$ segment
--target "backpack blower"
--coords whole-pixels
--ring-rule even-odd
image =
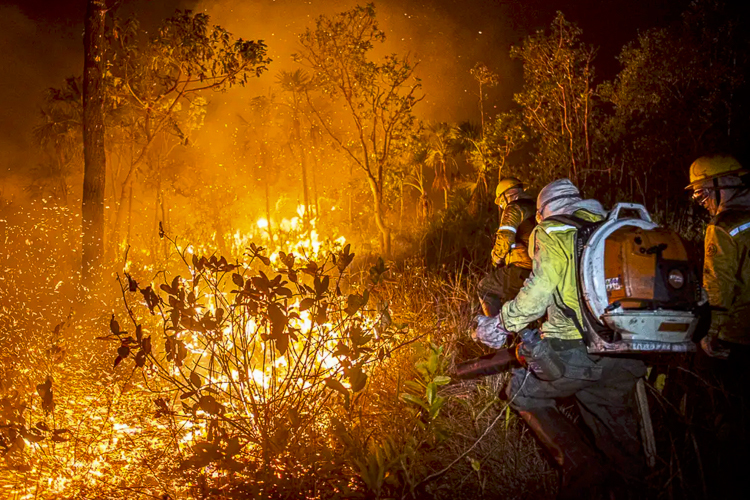
[[[564,302],[561,306],[580,331],[589,353],[599,355],[691,352],[695,350],[694,336],[701,318],[701,288],[695,268],[689,259],[687,249],[678,234],[654,223],[643,205],[631,203],[617,203],[604,220],[592,223],[573,216],[553,216],[549,218],[577,228],[575,256],[576,260],[579,298],[583,321]],[[471,378],[500,372],[517,360],[512,350],[502,349],[495,353],[461,363],[456,368],[457,378]]]

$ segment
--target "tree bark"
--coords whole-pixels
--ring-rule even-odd
[[[106,7],[104,0],[89,0],[86,13],[84,39],[83,126],[84,174],[82,205],[82,257],[81,272],[83,281],[95,281],[99,278],[104,246],[103,242],[104,232],[104,196],[106,177],[106,161],[104,139],[105,134],[104,115],[104,91],[102,78],[104,65],[104,35]]]
[[[320,211],[318,197],[318,193],[316,177],[316,172],[317,160],[318,159],[314,158],[311,167],[311,172],[313,196],[314,216],[320,223]]]
[[[296,133],[296,143],[299,153],[300,166],[302,175],[303,191],[303,197],[304,211],[301,217],[302,217],[303,227],[306,232],[309,232],[310,226],[309,222],[311,217],[310,212],[311,212],[310,208],[308,188],[306,152],[301,137],[300,124],[298,118],[295,117],[294,122]]]
[[[368,181],[373,195],[375,223],[380,233],[381,252],[389,259],[391,255],[391,233],[390,229],[385,222],[383,214],[383,206],[382,191],[371,177],[368,177]]]

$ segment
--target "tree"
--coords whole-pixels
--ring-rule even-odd
[[[96,270],[100,264],[103,256],[104,218],[104,194],[106,174],[106,162],[104,138],[104,115],[105,93],[103,80],[104,62],[104,39],[106,7],[104,0],[88,0],[84,34],[83,120],[84,176],[82,202],[82,278],[86,281],[92,279],[96,280]]]
[[[503,177],[507,166],[510,162],[511,155],[521,152],[528,141],[527,132],[523,124],[523,117],[519,110],[513,110],[497,115],[488,132],[485,138],[492,156],[496,159],[498,166],[498,179]],[[515,166],[511,175],[529,177],[528,173],[522,168],[523,163],[516,161],[522,164]]]
[[[273,226],[271,214],[271,206],[270,187],[278,181],[280,172],[276,165],[273,149],[269,146],[277,142],[271,139],[271,128],[269,124],[275,121],[277,108],[272,99],[262,96],[253,99],[249,109],[252,113],[252,117],[248,120],[241,117],[242,127],[239,131],[237,140],[238,152],[238,157],[243,162],[251,165],[252,176],[263,184],[265,205],[265,210],[267,225],[266,229],[271,239],[273,238]]]
[[[116,20],[110,34],[108,60],[108,79],[113,107],[112,114],[118,116],[120,128],[135,147],[120,187],[117,214],[113,233],[117,241],[122,223],[138,170],[145,163],[149,163],[149,155],[154,145],[161,142],[167,154],[173,147],[190,145],[190,131],[198,128],[205,110],[206,100],[200,97],[208,91],[223,91],[235,85],[244,85],[251,77],[258,76],[265,71],[270,60],[266,55],[266,45],[261,41],[247,41],[233,38],[231,34],[219,26],[210,26],[207,14],[178,11],[174,16],[166,20],[153,36],[144,43],[138,20],[130,19],[123,23]],[[160,161],[158,156],[150,160],[154,184],[157,188],[157,198],[161,200]]]
[[[425,160],[420,157],[425,157],[429,154],[427,150],[417,150],[415,156],[415,161],[409,162],[408,166],[408,170],[404,172],[402,183],[415,189],[419,195],[416,207],[417,218],[420,224],[424,224],[428,220],[432,213],[432,202],[429,197],[425,181],[424,171],[423,171]],[[402,191],[401,197],[403,205],[404,195]]]
[[[353,133],[334,125],[336,117],[341,123],[342,117],[324,116],[306,93],[308,103],[323,127],[333,140],[365,175],[371,192],[375,222],[380,233],[381,249],[386,255],[390,254],[391,230],[385,219],[384,192],[387,186],[385,172],[393,165],[393,161],[414,125],[415,119],[412,112],[415,106],[423,97],[419,80],[414,77],[415,66],[409,63],[408,59],[394,54],[377,61],[372,60],[370,55],[375,43],[382,43],[386,35],[378,28],[374,5],[359,6],[330,18],[325,16],[318,17],[314,30],[308,29],[299,38],[301,47],[294,59],[312,69],[314,83],[330,99],[343,103],[345,119],[351,126]]]
[[[290,151],[298,157],[303,186],[303,201],[305,208],[302,217],[305,229],[309,231],[309,220],[311,216],[311,206],[309,198],[307,167],[307,134],[304,134],[305,138],[303,139],[302,127],[303,103],[304,95],[312,89],[310,78],[304,71],[298,69],[293,72],[285,71],[280,72],[276,81],[284,92],[291,95],[291,101],[287,105],[292,114],[292,126],[288,144]]]
[[[454,162],[453,155],[456,149],[452,127],[444,122],[428,123],[426,127],[428,145],[426,153],[426,163],[434,169],[436,175],[431,188],[443,190],[444,194],[444,208],[448,210],[448,195],[451,185],[449,177],[449,163]],[[424,192],[421,195],[426,196]]]
[[[612,173],[612,197],[621,196],[638,199],[655,211],[676,215],[675,225],[683,222],[688,200],[682,188],[687,182],[687,166],[700,155],[718,152],[730,152],[741,157],[747,150],[747,136],[750,131],[750,106],[747,75],[750,71],[750,43],[745,35],[748,29],[747,22],[733,12],[732,7],[711,0],[692,3],[680,21],[668,27],[646,31],[623,49],[619,57],[622,67],[614,82],[603,85],[600,93],[614,106],[614,112],[607,121],[605,132]]]
[[[82,82],[80,78],[68,78],[61,89],[48,89],[41,113],[41,122],[33,128],[33,134],[36,145],[45,153],[46,160],[35,170],[32,188],[45,196],[51,196],[64,206],[68,204],[69,180],[74,174],[79,173],[82,161],[81,140],[83,114],[82,107]]]
[[[484,63],[478,62],[469,72],[479,85],[479,95],[478,93],[480,111],[482,136],[484,139],[485,127],[484,102],[485,93],[484,92],[486,87],[494,87],[499,83],[499,79],[498,75],[492,72]]]
[[[580,41],[582,31],[574,24],[567,21],[562,13],[558,12],[549,31],[540,31],[526,38],[521,47],[512,47],[511,56],[522,61],[524,72],[524,85],[522,91],[514,96],[514,100],[522,106],[525,124],[537,138],[534,168],[534,173],[546,181],[561,176],[568,176],[576,183],[585,183],[586,175],[591,171],[592,157],[591,133],[592,123],[594,69],[593,64],[596,50]]]
[[[463,122],[452,129],[452,139],[458,151],[464,154],[468,164],[474,169],[475,180],[463,183],[464,187],[469,189],[471,193],[469,203],[469,212],[474,215],[478,214],[486,201],[489,190],[488,183],[492,161],[492,152],[488,146],[488,141],[483,138],[481,128],[470,122]]]

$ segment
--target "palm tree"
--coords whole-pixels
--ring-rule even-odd
[[[469,205],[469,209],[472,214],[478,213],[480,207],[487,198],[488,190],[488,176],[491,161],[489,148],[483,136],[481,128],[469,122],[464,122],[452,129],[452,138],[457,147],[466,157],[469,164],[474,170],[476,176],[474,181],[464,184],[463,187],[469,188],[471,192]]]
[[[444,122],[437,122],[427,124],[427,135],[428,147],[425,160],[427,164],[433,168],[435,172],[435,177],[431,188],[436,190],[441,189],[444,193],[444,208],[448,210],[448,195],[451,185],[448,174],[449,167],[448,166],[451,161],[455,164],[453,157],[455,150],[452,127]]]
[[[429,197],[425,183],[425,178],[423,168],[426,158],[429,154],[429,149],[420,149],[416,151],[408,165],[409,171],[402,183],[413,188],[419,193],[419,198],[416,209],[418,219],[422,224],[428,219],[432,212],[432,202]]]

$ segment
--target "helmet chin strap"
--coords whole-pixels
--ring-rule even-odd
[[[714,178],[713,181],[714,193],[716,205],[716,210],[720,206],[721,198],[721,191],[719,187],[718,178]]]

